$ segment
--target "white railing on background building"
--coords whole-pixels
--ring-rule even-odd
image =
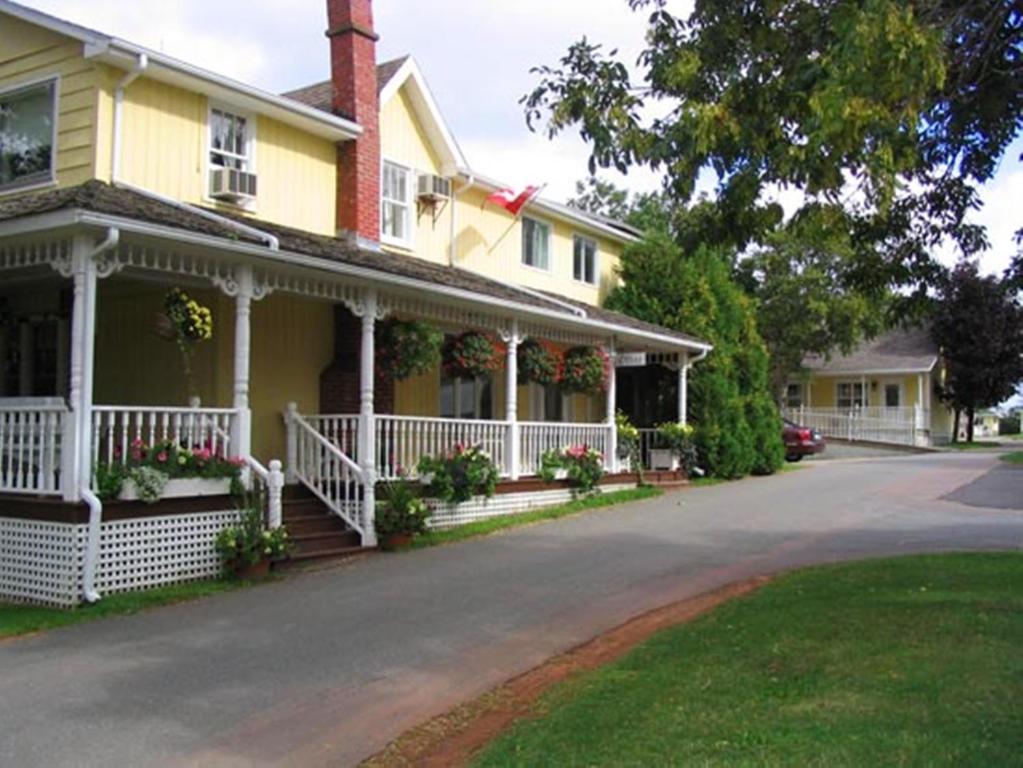
[[[0,492],[45,495],[56,494],[61,491],[61,473],[62,439],[66,431],[69,412],[64,404],[31,405],[16,405],[0,404]]]
[[[608,456],[611,430],[615,427],[604,424],[553,423],[541,422],[524,422],[519,424],[521,430],[520,439],[520,472],[524,475],[536,475],[539,471],[543,454],[551,450],[559,450],[568,446],[585,445],[598,451],[604,455],[606,470],[613,466],[613,457]]]
[[[376,450],[379,458],[378,474],[381,479],[392,479],[405,474],[415,476],[417,463],[424,456],[440,456],[459,446],[478,446],[489,454],[503,476],[511,472],[506,457],[510,424],[503,421],[470,420],[386,415],[377,415],[375,419],[376,427]]]
[[[817,430],[827,437],[847,440],[889,443],[914,446],[927,441],[929,434],[930,413],[927,409],[915,407],[894,407],[871,406],[848,408],[782,408],[782,416],[802,426]]]
[[[151,447],[164,442],[190,449],[207,449],[214,455],[225,459],[232,458],[231,437],[237,413],[234,409],[131,406],[92,406],[92,460],[97,463],[115,464],[128,462],[138,446]]]
[[[365,492],[363,471],[352,459],[322,435],[300,415],[289,411],[287,415],[289,464],[288,471],[319,498],[336,515],[365,539],[368,531],[372,531],[372,511],[363,503]]]

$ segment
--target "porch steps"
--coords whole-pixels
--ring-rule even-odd
[[[371,551],[361,546],[359,534],[330,512],[322,502],[303,488],[289,487],[285,491],[282,501],[282,520],[288,531],[293,548],[289,559],[277,565],[278,569],[300,568],[325,561],[349,557]]]

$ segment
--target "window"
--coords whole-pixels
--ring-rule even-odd
[[[802,392],[803,388],[800,383],[791,383],[787,385],[785,399],[786,406],[790,408],[798,408],[802,406],[803,394]]]
[[[836,402],[838,408],[851,408],[862,407],[866,405],[865,394],[863,383],[859,382],[841,382],[837,384]]]
[[[473,419],[490,419],[492,412],[492,385],[489,378],[473,379],[464,379],[452,378],[442,375],[440,386],[440,418]]]
[[[573,265],[573,276],[575,280],[595,285],[597,281],[597,258],[596,243],[592,240],[579,236],[574,236]]]
[[[214,107],[210,113],[210,163],[212,167],[233,169],[253,173],[253,125],[251,119]]]
[[[543,386],[532,382],[529,386],[529,415],[531,420],[543,422],[560,422],[565,421],[566,411],[566,397],[558,386],[551,385]]]
[[[0,94],[0,189],[25,186],[52,181],[54,177],[55,159],[56,94],[57,80],[53,79],[43,83],[20,87]]]
[[[900,406],[901,392],[901,388],[899,384],[885,384],[885,406],[891,408],[896,408]]]
[[[411,169],[386,161],[383,164],[381,194],[382,192],[381,217],[382,236],[386,239],[407,243],[411,241]]]
[[[522,264],[544,270],[550,270],[550,258],[549,254],[550,240],[550,225],[530,218],[522,218]]]

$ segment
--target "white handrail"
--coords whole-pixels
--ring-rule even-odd
[[[282,501],[282,493],[284,485],[284,476],[280,460],[270,460],[269,469],[263,466],[258,460],[251,456],[246,456],[242,458],[249,468],[267,488],[267,527],[272,530],[281,527],[283,514]]]

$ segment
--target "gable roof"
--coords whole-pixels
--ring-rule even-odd
[[[361,128],[350,120],[240,82],[144,47],[64,20],[8,0],[0,0],[0,13],[84,43],[84,58],[101,62],[123,70],[133,70],[144,57],[146,64],[144,76],[234,104],[243,109],[268,116],[333,141],[346,141],[361,135]]]
[[[283,93],[280,96],[300,102],[312,108],[327,112],[333,112],[333,84],[330,79]],[[377,85],[379,94],[394,77],[405,62],[410,57],[404,56],[377,65]]]
[[[202,215],[198,209],[166,203],[135,191],[94,180],[74,187],[47,190],[0,201],[0,227],[7,222],[66,211],[84,211],[119,220],[129,220],[220,239],[224,247],[259,246],[260,255],[286,260],[289,255],[309,257],[323,267],[337,263],[359,270],[368,277],[400,279],[406,286],[422,289],[453,290],[476,301],[513,304],[524,310],[532,309],[575,325],[595,326],[610,332],[631,333],[667,344],[699,349],[709,349],[710,345],[694,337],[607,310],[577,304],[584,316],[570,310],[566,304],[576,304],[560,297],[548,299],[539,292],[520,289],[466,270],[409,256],[361,248],[344,239],[326,236],[245,217],[216,214],[274,236],[279,241],[279,252],[266,249],[259,237]],[[119,226],[111,221],[104,226]]]
[[[938,361],[939,351],[926,326],[907,329],[894,329],[863,343],[848,355],[836,355],[829,360],[817,355],[807,356],[804,360],[804,367],[814,373],[828,375],[843,374],[925,373],[932,370]]]

